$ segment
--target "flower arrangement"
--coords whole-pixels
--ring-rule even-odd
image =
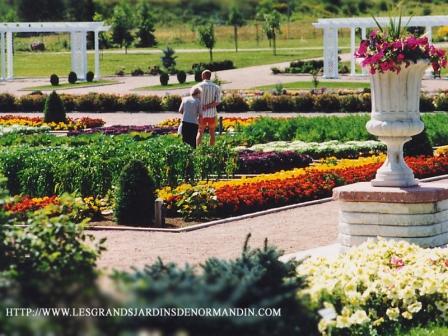
[[[299,292],[299,296],[309,298],[316,310],[323,308],[329,313],[319,321],[319,330],[324,335],[392,335],[397,327],[401,325],[408,327],[433,321],[444,323],[448,320],[448,253],[445,248],[425,249],[403,241],[371,240],[334,258],[312,258],[305,261],[298,267],[298,274],[307,276],[308,288]]]
[[[401,15],[397,24],[392,18],[388,28],[383,29],[375,18],[374,19],[377,23],[379,29],[371,32],[368,39],[362,40],[358,49],[355,53],[355,56],[362,59],[362,66],[369,67],[371,75],[377,72],[382,73],[389,71],[399,73],[404,65],[406,68],[412,63],[416,63],[420,60],[430,62],[435,73],[439,73],[440,69],[447,66],[447,59],[445,50],[436,47],[430,44],[428,38],[425,36],[418,37],[409,33],[405,33],[405,28],[401,25]]]

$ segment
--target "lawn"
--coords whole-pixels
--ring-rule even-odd
[[[31,87],[26,88],[20,91],[33,91],[38,90],[42,91],[61,90],[78,88],[87,87],[95,87],[100,86],[111,85],[119,83],[118,81],[110,80],[98,80],[100,81],[86,82],[78,82],[74,84],[67,83],[63,83],[56,86],[51,85],[47,85]]]
[[[370,88],[370,84],[366,82],[355,82],[333,81],[319,81],[318,88],[346,89],[359,89]],[[281,84],[284,89],[313,89],[314,87],[312,81],[300,81],[288,83]],[[278,84],[274,85],[269,85],[256,87],[255,89],[266,90],[271,90],[276,88]]]
[[[17,52],[14,58],[14,72],[17,77],[30,77],[49,76],[53,73],[63,76],[67,75],[70,70],[70,53],[43,53]],[[235,66],[239,68],[258,65],[275,63],[323,56],[321,50],[289,50],[287,51],[279,51],[276,57],[270,51],[226,52],[218,52],[214,54],[214,61],[220,61],[229,59],[234,61]],[[160,54],[130,53],[126,55],[121,53],[104,53],[101,57],[101,71],[102,75],[112,75],[121,68],[125,68],[126,73],[130,73],[133,69],[140,68],[146,71],[149,66],[160,65]],[[200,62],[209,62],[209,58],[208,53],[202,52],[193,52],[189,53],[179,53],[177,60],[177,68],[185,70],[191,69],[192,64]],[[89,69],[93,69],[94,55],[89,53],[88,57]]]
[[[398,334],[401,336],[444,336],[448,335],[448,329],[447,327],[435,326],[432,326],[424,328],[421,327],[412,329],[408,332]]]
[[[152,90],[157,91],[170,90],[186,88],[192,87],[193,85],[198,84],[194,81],[190,81],[181,84],[176,82],[176,83],[165,85],[157,85],[142,87],[134,89],[134,91],[150,91]]]

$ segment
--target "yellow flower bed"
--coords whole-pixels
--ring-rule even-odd
[[[378,155],[380,156],[363,157],[356,159],[344,159],[338,160],[334,158],[328,158],[322,162],[316,163],[306,168],[301,168],[269,174],[262,174],[255,177],[242,177],[241,179],[228,181],[211,181],[207,182],[203,181],[199,182],[198,185],[207,185],[215,189],[230,185],[233,186],[248,184],[263,181],[294,178],[302,175],[311,170],[323,171],[323,172],[336,169],[353,168],[375,163],[383,162],[385,159],[385,155]],[[165,200],[169,199],[174,195],[189,189],[193,186],[189,184],[182,184],[176,188],[166,187],[158,190],[158,197],[159,197]]]
[[[386,330],[392,330],[395,324],[410,323],[414,320],[423,323],[430,321],[448,321],[448,249],[426,249],[401,241],[380,241],[369,241],[332,259],[324,258],[311,258],[302,263],[298,268],[298,274],[306,277],[310,286],[298,294],[300,298],[308,297],[316,309],[326,308],[326,313],[319,323],[319,331],[324,335],[328,335],[331,329],[331,335],[339,335],[338,330],[366,330],[364,328],[375,328],[382,336]]]

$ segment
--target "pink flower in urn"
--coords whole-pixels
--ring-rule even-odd
[[[393,48],[397,49],[401,49],[403,48],[403,44],[402,41],[395,41],[394,43],[393,41],[393,45],[392,43]]]
[[[360,45],[356,53],[355,52],[355,56],[359,57],[363,57],[366,54],[368,46],[368,41],[364,40],[362,41],[361,41]]]
[[[401,268],[405,265],[404,261],[400,258],[396,256],[392,256],[390,260],[391,267],[392,266],[393,266],[397,268]]]
[[[400,53],[399,55],[398,53],[397,60],[399,62],[403,61],[405,57],[404,54]]]

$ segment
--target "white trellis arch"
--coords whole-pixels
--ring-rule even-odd
[[[324,59],[324,69],[323,78],[338,78],[338,30],[342,28],[349,28],[351,32],[351,41],[350,45],[351,49],[351,56],[350,73],[352,76],[356,75],[355,59],[354,55],[356,47],[355,36],[355,30],[360,27],[363,40],[366,36],[366,32],[367,28],[375,28],[377,26],[373,18],[333,18],[331,19],[320,19],[312,25],[316,28],[323,29]],[[448,16],[417,16],[413,17],[402,17],[403,24],[409,23],[409,27],[425,27],[428,38],[431,42],[432,36],[432,28],[438,26],[448,25]],[[389,23],[390,18],[386,17],[377,18],[380,25],[385,26]],[[364,69],[362,74],[366,74]],[[398,18],[393,19],[398,20]]]
[[[71,46],[71,67],[72,71],[76,72],[78,78],[84,81],[87,71],[87,41],[86,37],[88,32],[94,32],[95,62],[95,79],[100,79],[99,36],[99,32],[106,31],[110,28],[101,22],[16,22],[12,23],[0,23],[0,80],[9,80],[13,79],[13,33],[21,33],[26,32],[30,33],[43,32],[69,32],[71,36],[70,42]]]

